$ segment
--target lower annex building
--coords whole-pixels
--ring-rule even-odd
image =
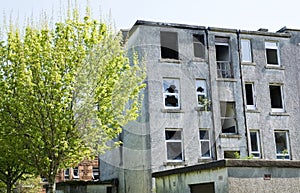
[[[124,144],[119,148],[108,152],[100,157],[100,180],[118,179],[118,184],[110,191],[124,193],[164,193],[179,192],[204,193],[283,192],[300,192],[300,86],[300,30],[283,28],[276,32],[269,32],[265,29],[251,31],[180,24],[143,21],[138,20],[129,31],[122,31],[126,38],[125,44],[130,54],[134,50],[142,57],[146,65],[147,75],[141,114],[137,121],[132,122],[125,127],[120,138]]]

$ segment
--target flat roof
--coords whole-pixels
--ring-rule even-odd
[[[232,167],[268,167],[289,168],[300,168],[300,161],[296,161],[288,160],[290,161],[280,160],[255,160],[229,159],[224,159],[222,160],[214,161],[206,163],[189,166],[173,169],[161,171],[156,172],[152,173],[152,177],[161,177],[170,175],[175,174],[186,173],[204,170],[215,169],[219,168]]]

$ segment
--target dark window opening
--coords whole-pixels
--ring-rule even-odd
[[[237,132],[236,125],[236,118],[235,107],[235,103],[233,102],[220,102],[221,119],[222,133],[235,133]]]
[[[205,48],[204,35],[194,34],[193,37],[194,54],[195,57],[202,58],[204,59],[205,57]]]
[[[227,159],[239,159],[240,157],[240,151],[224,151],[224,158]]]
[[[211,157],[210,152],[210,145],[209,134],[209,130],[205,129],[200,129],[199,133],[200,137],[201,153],[201,157],[204,158],[209,158]]]
[[[271,85],[269,87],[270,91],[271,107],[272,108],[278,108],[282,109],[283,108],[282,97],[281,90],[281,86]]]
[[[174,59],[178,60],[179,59],[178,48],[178,40],[177,33],[175,32],[162,32],[160,33],[161,39],[160,38],[161,44],[161,58],[166,59]]]
[[[253,90],[253,84],[247,83],[245,84],[246,98],[246,104],[249,105],[254,105]]]
[[[259,132],[257,131],[250,131],[250,137],[251,149],[250,149],[252,156],[256,158],[260,158],[260,151],[259,136]]]
[[[99,179],[99,168],[97,167],[93,167],[93,179],[95,180]]]
[[[112,187],[106,187],[106,193],[112,193]]]
[[[277,65],[278,63],[277,50],[273,49],[266,49],[267,60],[267,64],[273,64]]]

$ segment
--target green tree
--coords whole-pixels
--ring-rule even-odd
[[[36,173],[48,179],[50,193],[55,192],[55,177],[59,169],[70,166],[89,156],[104,152],[108,147],[104,144],[115,137],[121,132],[121,127],[138,116],[139,111],[140,91],[144,86],[143,82],[145,75],[144,69],[135,56],[129,60],[121,45],[121,38],[106,24],[90,18],[89,13],[81,21],[75,9],[72,16],[68,16],[64,22],[55,23],[55,29],[50,29],[46,24],[38,27],[27,26],[22,37],[18,29],[13,28],[4,36],[8,38],[1,43],[0,58],[2,58],[0,72],[0,119],[0,128],[8,134],[21,137],[21,142],[24,146],[24,150],[20,152],[22,163],[28,166],[34,166]]]

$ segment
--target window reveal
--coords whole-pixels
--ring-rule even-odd
[[[193,39],[194,55],[195,57],[204,59],[205,57],[205,48],[204,35],[196,34],[193,35]]]
[[[183,152],[181,136],[181,130],[175,129],[166,129],[165,131],[165,135],[167,154],[167,160],[170,161],[182,161],[183,159]]]

